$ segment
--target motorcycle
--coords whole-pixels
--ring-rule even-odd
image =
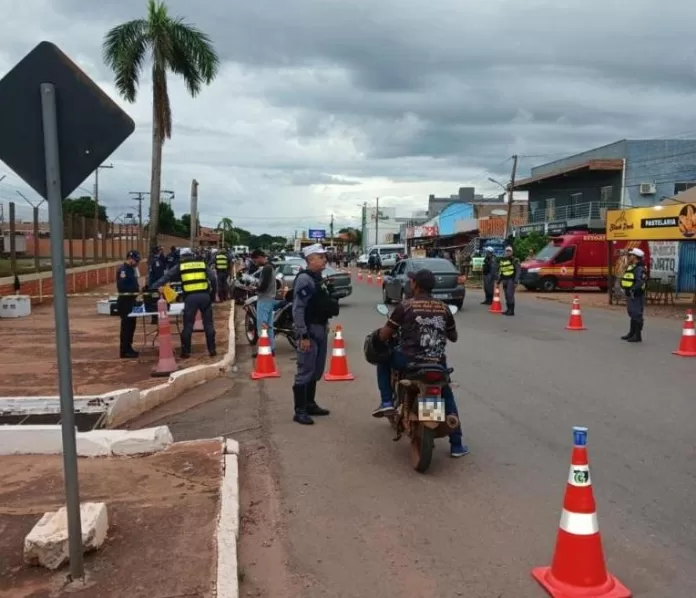
[[[250,275],[239,272],[236,277],[232,286],[232,297],[237,305],[243,305],[246,300],[255,295],[257,280]]]
[[[276,336],[281,335],[286,337],[293,349],[297,350],[297,340],[295,335],[291,296],[292,291],[287,291],[284,295],[280,306],[274,311],[273,318],[273,322],[274,332]],[[245,322],[244,324],[246,337],[250,345],[256,345],[258,341],[257,320],[257,303],[258,297],[255,295],[246,300],[243,305],[245,312]]]
[[[435,440],[447,436],[459,426],[459,418],[454,415],[446,415],[443,391],[451,382],[450,375],[454,370],[439,364],[427,363],[415,363],[405,370],[391,372],[391,383],[395,410],[387,417],[396,434],[393,440],[398,442],[405,433],[411,442],[411,464],[418,473],[424,473],[431,465]],[[383,315],[389,315],[389,309],[385,304],[379,304],[376,309]],[[451,304],[449,308],[454,315],[459,309]]]

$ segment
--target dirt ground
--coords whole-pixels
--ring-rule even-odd
[[[158,345],[150,335],[145,346],[143,325],[149,334],[156,330],[149,319],[139,320],[133,347],[141,353],[137,360],[123,360],[119,358],[119,333],[120,319],[116,316],[97,315],[96,303],[101,297],[80,297],[69,299],[69,307],[73,376],[73,388],[76,395],[99,394],[126,387],[147,388],[161,383],[163,379],[150,377],[158,358]],[[31,316],[20,319],[0,319],[0,370],[0,396],[30,396],[53,395],[57,394],[57,370],[53,305],[33,306]],[[229,304],[215,304],[214,312],[218,358],[210,358],[207,353],[203,332],[193,333],[193,357],[185,362],[179,361],[180,366],[187,367],[220,359],[227,351]],[[113,292],[113,285],[98,288],[93,293],[103,293],[104,298]],[[172,331],[175,353],[178,349],[179,343],[176,325],[173,320]]]
[[[615,305],[609,305],[606,293],[595,290],[584,290],[560,291],[549,293],[522,290],[519,291],[520,297],[529,297],[539,300],[554,301],[570,305],[577,294],[580,300],[581,307],[596,307],[618,312],[625,313],[626,308],[625,304]],[[646,307],[646,316],[651,317],[659,317],[671,319],[683,319],[687,309],[696,309],[693,300],[693,295],[687,294],[679,297],[673,305],[656,305],[648,303]]]
[[[65,587],[67,567],[55,572],[25,565],[22,556],[23,539],[45,511],[55,510],[64,504],[61,457],[33,456],[0,457],[0,476],[4,480],[0,492],[0,598],[50,598],[72,595],[82,598],[141,598],[204,597],[212,595],[215,580],[216,562],[215,534],[222,469],[222,447],[219,441],[205,440],[191,443],[178,443],[163,452],[143,457],[79,459],[81,501],[106,501],[110,527],[105,545],[95,553],[86,556],[85,565],[87,576],[84,584],[72,584],[69,592]]]

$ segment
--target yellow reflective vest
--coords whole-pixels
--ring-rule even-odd
[[[182,286],[183,295],[199,292],[209,292],[209,285],[206,266],[204,262],[199,260],[183,262],[179,264]]]

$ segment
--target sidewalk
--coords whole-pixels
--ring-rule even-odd
[[[106,501],[109,515],[109,531],[105,545],[97,553],[86,555],[87,582],[83,588],[72,587],[68,595],[80,598],[181,598],[203,598],[214,595],[217,556],[216,535],[222,467],[223,447],[218,439],[174,444],[160,453],[140,457],[79,459],[81,501]],[[55,572],[25,565],[22,558],[23,539],[45,511],[55,510],[63,504],[62,458],[50,456],[13,456],[0,459],[0,598],[51,598],[65,595],[61,589],[65,582],[67,567]]]

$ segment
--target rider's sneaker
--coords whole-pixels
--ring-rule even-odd
[[[384,416],[389,414],[394,411],[394,406],[392,401],[385,402],[381,402],[378,408],[372,412],[372,416],[378,418],[384,417]]]
[[[469,448],[467,445],[463,445],[451,445],[450,452],[451,458],[458,458],[463,457],[469,454]]]

